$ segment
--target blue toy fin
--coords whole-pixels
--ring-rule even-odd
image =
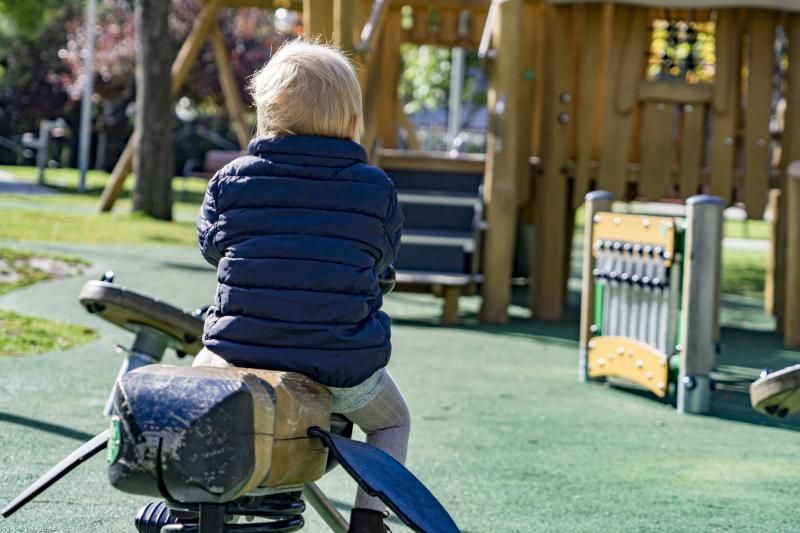
[[[383,451],[365,443],[329,433],[314,426],[309,431],[309,435],[321,439],[345,470],[368,494],[379,498],[409,527],[419,532],[428,533],[458,533],[459,529],[446,510],[424,485],[400,463]]]

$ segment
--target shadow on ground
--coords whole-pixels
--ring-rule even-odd
[[[800,431],[800,417],[781,419],[765,416],[751,409],[748,386],[758,378],[764,367],[776,370],[800,362],[800,351],[784,348],[781,336],[774,331],[775,325],[774,319],[763,314],[763,301],[725,295],[722,302],[721,352],[718,356],[713,374],[715,385],[710,416],[743,423]],[[561,321],[535,321],[519,312],[512,312],[508,323],[500,325],[483,324],[478,321],[479,312],[476,306],[465,305],[461,312],[459,324],[444,328],[455,331],[464,330],[502,336],[521,337],[547,343],[573,344],[577,363],[579,328],[579,294],[572,291],[568,297],[569,304]],[[438,314],[417,316],[393,315],[393,325],[443,329]],[[675,405],[674,394],[662,401],[643,389],[635,388],[621,381],[606,384],[609,388],[620,393],[645,398],[666,405]],[[520,309],[526,305],[527,291],[517,287],[512,296],[512,304]],[[419,304],[420,295],[392,294],[392,299],[412,306]]]
[[[93,435],[64,426],[44,421],[8,413],[0,412],[0,422],[4,422],[24,426],[37,430],[65,437],[79,441],[87,441],[94,437]]]

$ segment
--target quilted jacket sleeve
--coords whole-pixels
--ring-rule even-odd
[[[203,203],[197,218],[198,238],[199,247],[204,258],[212,265],[216,267],[221,259],[223,254],[216,246],[214,241],[218,230],[218,222],[217,201],[219,189],[219,172],[211,179],[207,190],[205,194]]]
[[[380,273],[394,263],[399,253],[404,217],[396,192],[393,188],[391,192],[389,211],[384,222],[385,239],[384,237],[385,248],[380,261],[377,266],[376,271]]]

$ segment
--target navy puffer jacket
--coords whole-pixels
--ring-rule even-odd
[[[351,388],[388,363],[391,351],[389,317],[381,311],[382,299],[377,276],[393,263],[399,247],[403,217],[392,182],[380,169],[367,165],[364,149],[353,141],[325,137],[289,136],[275,139],[257,138],[250,143],[248,154],[223,167],[211,180],[198,218],[199,243],[204,257],[218,269],[218,287],[215,302],[207,315],[203,342],[210,350],[237,366],[301,372],[327,386]]]

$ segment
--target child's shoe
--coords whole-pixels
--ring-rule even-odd
[[[348,533],[391,533],[391,530],[385,525],[383,520],[388,516],[385,513],[378,511],[367,509],[354,508],[351,512],[350,523]]]

